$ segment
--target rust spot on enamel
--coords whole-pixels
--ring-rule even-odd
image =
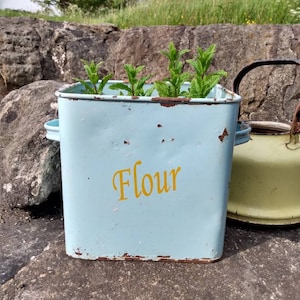
[[[218,137],[221,142],[223,142],[224,138],[229,135],[229,134],[226,128],[222,131],[224,132],[220,135]]]
[[[75,252],[76,255],[81,256],[82,254],[80,250],[78,248]]]
[[[161,106],[170,107],[180,104],[186,104],[190,102],[191,98],[183,98],[177,97],[179,98],[173,97],[157,97],[150,99],[154,102],[157,102],[161,104]]]

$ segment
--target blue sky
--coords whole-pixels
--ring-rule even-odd
[[[35,11],[39,9],[39,6],[35,3],[29,0],[0,0],[0,9],[10,8],[11,9],[18,9],[22,10]]]

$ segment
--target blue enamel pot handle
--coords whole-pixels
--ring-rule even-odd
[[[45,128],[47,132],[46,134],[46,138],[50,140],[57,141],[59,142],[60,141],[59,124],[59,119],[54,119],[49,121],[44,124],[44,128]]]

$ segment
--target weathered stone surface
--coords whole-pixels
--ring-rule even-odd
[[[256,60],[282,58],[298,58],[300,51],[300,25],[259,25],[239,26],[227,24],[200,26],[165,26],[139,27],[121,30],[112,25],[84,25],[65,23],[51,22],[38,19],[0,17],[0,97],[7,91],[41,79],[55,79],[72,82],[74,77],[84,77],[81,59],[104,61],[101,70],[101,74],[113,73],[115,79],[125,79],[123,67],[124,63],[131,63],[135,65],[144,64],[146,72],[154,75],[153,80],[165,77],[167,73],[167,61],[159,52],[167,47],[169,42],[174,41],[176,47],[192,49],[191,53],[185,56],[190,57],[198,46],[205,48],[212,43],[217,44],[217,52],[213,63],[212,70],[223,69],[230,75],[220,83],[231,90],[234,77],[246,65]],[[242,118],[281,121],[290,121],[294,108],[299,100],[300,90],[299,80],[300,74],[299,67],[291,66],[279,66],[277,67],[264,67],[251,71],[242,82],[240,91],[244,99],[242,106]]]
[[[0,206],[0,282],[1,285],[10,279],[14,277],[17,272],[30,262],[31,259],[41,253],[51,240],[55,239],[62,233],[63,227],[63,223],[56,207],[58,201],[52,196],[48,203],[44,203],[41,205],[32,207],[33,210],[39,210],[39,213],[34,215],[27,211],[16,209],[11,209]],[[0,296],[0,300],[4,297]]]
[[[7,204],[14,207],[38,204],[46,200],[51,193],[60,190],[61,183],[60,170],[59,143],[47,140],[45,136],[44,122],[49,120],[55,118],[57,111],[49,104],[56,102],[55,91],[64,85],[62,83],[51,81],[38,81],[23,87],[9,93],[2,101],[0,105],[0,191],[0,204]]]
[[[110,25],[88,26],[65,23],[51,22],[40,19],[16,17],[0,17],[0,96],[11,90],[41,79],[59,79],[65,81],[72,81],[72,77],[78,77],[83,76],[83,69],[79,58],[86,59],[106,60],[111,43],[115,41],[119,34],[116,27]]]
[[[55,239],[49,235],[49,243],[39,255],[35,251],[32,258],[11,280],[7,280],[0,288],[0,298],[4,300],[20,299],[24,300],[55,299],[121,299],[159,299],[163,300],[176,299],[199,299],[250,300],[255,299],[294,300],[299,298],[300,286],[300,262],[299,257],[300,245],[299,240],[300,228],[266,228],[238,226],[233,224],[228,224],[225,238],[224,255],[221,261],[211,264],[203,264],[152,262],[85,261],[68,257],[65,253],[64,240],[61,229],[54,232],[60,233]],[[35,231],[37,239],[43,240],[39,232]],[[50,231],[56,229],[47,222]],[[27,224],[23,230],[27,232],[30,224]],[[41,229],[45,227],[45,222],[40,222]],[[15,253],[16,249],[12,247],[11,252]],[[30,225],[34,228],[37,223]],[[21,234],[16,231],[15,235]]]
[[[226,87],[232,90],[233,80],[242,68],[256,60],[260,60],[284,58],[297,59],[300,54],[300,25],[287,26],[267,25],[236,26],[228,24],[211,25],[194,27],[184,26],[171,26],[141,27],[124,30],[114,49],[114,56],[109,56],[106,64],[115,64],[114,73],[116,78],[123,78],[125,74],[121,66],[125,63],[142,64],[146,65],[145,72],[155,75],[153,79],[160,79],[167,76],[166,59],[160,54],[160,50],[167,49],[169,41],[174,41],[175,45],[181,49],[191,49],[191,53],[186,54],[186,58],[192,56],[197,46],[206,48],[213,43],[217,45],[217,51],[211,70],[225,69],[228,73],[228,77],[221,82]],[[242,118],[249,117],[254,120],[290,121],[294,109],[300,98],[300,85],[298,84],[300,77],[300,67],[290,66],[264,66],[251,71],[243,80],[240,88],[240,92],[244,99],[242,105]],[[190,66],[186,66],[187,71]]]

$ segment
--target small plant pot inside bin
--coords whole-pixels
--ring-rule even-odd
[[[59,109],[59,137],[53,138],[60,141],[66,250],[68,255],[81,259],[177,261],[192,262],[210,262],[221,258],[223,250],[226,215],[233,150],[237,131],[240,135],[240,144],[249,140],[249,126],[237,125],[240,97],[219,85],[214,88],[206,98],[198,99],[173,99],[159,98],[155,93],[150,97],[119,96],[117,91],[109,91],[110,80],[102,95],[89,95],[80,93],[82,87],[79,83],[57,92]]]
[[[239,146],[235,147],[234,151],[230,192],[228,204],[228,217],[232,219],[254,224],[271,225],[284,225],[300,223],[300,185],[299,181],[300,175],[300,145],[299,141],[300,125],[300,103],[295,110],[291,124],[267,121],[249,121],[248,123],[252,129],[249,142]],[[260,61],[252,64],[244,69],[243,76],[250,70],[257,66],[269,64],[274,64],[274,61]],[[277,61],[276,59],[275,64],[299,64],[299,61]],[[238,84],[241,79],[241,76],[233,90],[238,92]]]

